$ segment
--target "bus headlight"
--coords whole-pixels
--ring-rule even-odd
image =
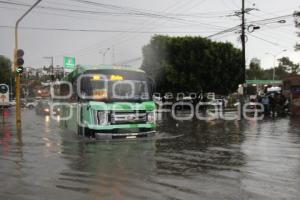
[[[107,112],[103,111],[94,111],[94,118],[95,124],[100,125],[104,125],[108,123],[108,117]]]
[[[156,112],[154,111],[150,111],[152,112],[147,113],[147,121],[151,123],[155,123],[156,119]]]

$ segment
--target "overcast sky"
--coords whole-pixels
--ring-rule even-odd
[[[19,47],[25,50],[25,66],[38,67],[45,65],[49,65],[50,61],[42,57],[49,56],[54,56],[54,65],[63,65],[63,56],[75,56],[77,64],[102,64],[105,51],[104,62],[108,64],[114,61],[118,63],[133,60],[129,64],[140,67],[142,53],[141,48],[148,43],[150,39],[155,33],[176,36],[193,35],[208,36],[240,24],[240,18],[232,15],[241,8],[241,0],[86,0],[44,0],[21,22],[19,34]],[[261,59],[263,68],[273,67],[274,55],[283,56],[289,56],[294,62],[300,62],[300,52],[294,52],[294,46],[297,40],[300,44],[300,38],[295,37],[297,30],[294,26],[293,17],[284,15],[290,15],[300,7],[300,0],[246,0],[246,8],[256,8],[246,15],[248,22],[278,17],[276,19],[254,23],[260,25],[260,29],[247,34],[247,61],[254,57]],[[33,4],[36,0],[0,0],[0,54],[12,58],[14,43],[14,30],[9,26],[14,26],[15,22],[27,8],[25,4]],[[241,47],[239,40],[238,31],[234,31],[210,38],[219,41],[229,41],[239,48]],[[21,27],[79,30],[95,30],[93,31],[69,31],[24,29]],[[284,23],[277,23],[281,19],[287,21]],[[89,1],[103,4],[96,4],[86,3]],[[15,5],[15,3],[24,5]],[[282,53],[284,49],[288,50]]]

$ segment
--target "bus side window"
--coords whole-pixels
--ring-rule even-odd
[[[77,88],[77,81],[76,80],[72,82],[73,92],[69,101],[72,102],[77,102],[78,101]]]
[[[70,90],[69,85],[65,84],[60,84],[60,95],[63,96],[67,96],[70,92]]]

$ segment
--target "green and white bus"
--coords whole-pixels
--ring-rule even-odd
[[[56,106],[60,106],[60,116],[62,124],[65,128],[75,131],[79,134],[93,138],[100,139],[129,138],[133,138],[146,137],[154,135],[156,126],[155,119],[156,107],[152,97],[152,92],[153,84],[144,71],[137,69],[132,69],[127,67],[109,66],[79,66],[58,84],[54,85],[54,99],[56,99],[52,109]]]

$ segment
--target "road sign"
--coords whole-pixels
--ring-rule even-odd
[[[0,87],[0,93],[3,94],[7,93],[8,91],[8,86],[3,84],[1,84]]]
[[[75,61],[75,57],[64,57],[64,67],[68,69],[71,69],[75,68],[75,64],[76,66]]]
[[[2,99],[2,101],[5,101],[6,97],[5,95],[2,95],[1,94],[0,99]]]
[[[9,89],[8,85],[4,84],[0,84],[0,107],[4,106],[8,106],[9,104]]]

